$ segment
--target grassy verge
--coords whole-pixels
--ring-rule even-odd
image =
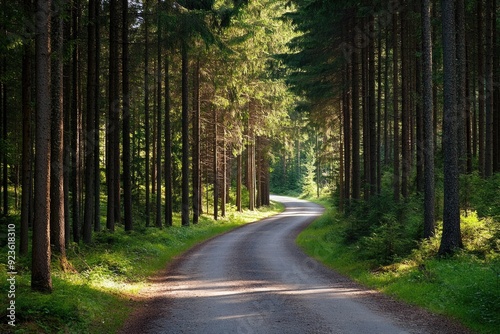
[[[16,327],[7,326],[6,307],[0,311],[3,322],[0,325],[0,333],[114,333],[119,329],[136,304],[131,301],[147,283],[147,278],[163,268],[177,256],[198,243],[247,223],[275,214],[283,210],[283,205],[274,202],[271,207],[241,213],[229,212],[226,218],[215,221],[208,216],[202,216],[199,224],[186,228],[180,226],[180,217],[175,217],[174,227],[161,229],[140,227],[128,234],[119,228],[114,234],[102,232],[95,235],[94,243],[90,246],[71,244],[68,250],[68,259],[74,269],[71,273],[59,270],[57,258],[53,262],[53,282],[54,290],[52,294],[33,293],[30,288],[29,258],[17,259],[18,274],[16,278]],[[7,251],[5,247],[1,252],[0,289],[5,292],[0,297],[1,305],[7,305],[6,257]]]
[[[488,233],[492,233],[491,221],[478,219],[472,216],[462,218],[462,230],[465,247],[464,251],[450,258],[442,259],[436,257],[439,244],[439,235],[430,241],[418,244],[411,254],[397,259],[386,265],[376,265],[373,260],[366,259],[366,250],[361,249],[362,243],[346,243],[345,236],[351,223],[339,215],[333,208],[329,207],[323,216],[312,224],[298,236],[297,243],[309,254],[339,272],[365,285],[376,289],[412,304],[417,305],[458,320],[466,326],[479,333],[497,333],[500,326],[500,257],[494,246],[488,247],[487,242],[495,242],[494,238],[488,238]],[[487,247],[491,251],[483,251]]]

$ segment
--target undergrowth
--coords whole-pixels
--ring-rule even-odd
[[[461,192],[463,207],[461,219],[461,231],[464,248],[451,257],[441,258],[437,256],[442,230],[442,222],[439,217],[443,194],[438,185],[436,208],[437,220],[436,236],[429,240],[422,240],[423,230],[423,202],[420,196],[414,195],[397,204],[393,201],[390,186],[383,187],[381,194],[367,201],[351,203],[344,214],[338,213],[331,203],[324,215],[298,236],[297,242],[305,251],[327,265],[367,286],[378,289],[395,297],[456,319],[479,333],[497,333],[500,326],[500,203],[500,175],[485,180],[476,175],[468,175],[461,178]]]
[[[59,268],[57,256],[52,261],[53,292],[49,294],[33,293],[30,288],[30,257],[18,258],[16,281],[16,327],[7,326],[6,307],[0,311],[3,320],[0,329],[2,333],[116,333],[137,303],[138,292],[147,284],[147,278],[163,268],[178,255],[200,242],[241,225],[253,221],[272,215],[284,209],[280,203],[272,203],[272,207],[240,213],[230,210],[225,218],[215,221],[209,216],[202,216],[199,224],[187,227],[180,227],[180,216],[174,216],[174,227],[161,229],[137,226],[136,230],[127,233],[120,226],[115,233],[103,232],[95,234],[92,245],[76,244],[72,242],[67,251],[67,256],[73,270],[64,272]],[[0,290],[8,291],[6,260],[7,248],[2,248],[0,269]],[[1,305],[7,305],[7,293],[0,295]]]

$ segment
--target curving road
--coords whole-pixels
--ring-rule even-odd
[[[157,278],[153,290],[156,297],[130,320],[122,333],[215,333],[356,333],[461,333],[465,331],[448,321],[366,290],[347,279],[327,269],[307,256],[297,248],[294,241],[298,233],[323,212],[323,208],[313,203],[286,197],[273,196],[273,200],[285,203],[286,210],[278,215],[243,227],[213,239],[187,253],[162,277]]]

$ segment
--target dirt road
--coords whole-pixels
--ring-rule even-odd
[[[213,239],[189,252],[163,275],[157,278],[147,293],[155,297],[129,320],[122,333],[215,333],[356,333],[467,333],[461,327],[448,320],[392,300],[372,291],[367,290],[324,267],[298,249],[294,242],[296,235],[324,211],[320,206],[305,201],[284,197],[276,197],[272,199],[286,204],[286,211],[279,215],[243,227]]]

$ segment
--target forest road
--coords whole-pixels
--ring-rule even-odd
[[[121,333],[198,333],[202,334],[243,333],[353,333],[357,334],[392,333],[468,333],[463,328],[451,321],[439,316],[432,315],[420,309],[406,305],[364,288],[325,267],[304,254],[295,244],[295,239],[299,232],[323,212],[323,207],[309,202],[288,197],[272,196],[272,200],[284,203],[286,210],[281,214],[247,225],[215,238],[189,251],[163,274],[153,279],[152,285],[145,293],[150,298],[142,308],[133,314],[123,329]],[[318,241],[318,252],[325,250]]]

